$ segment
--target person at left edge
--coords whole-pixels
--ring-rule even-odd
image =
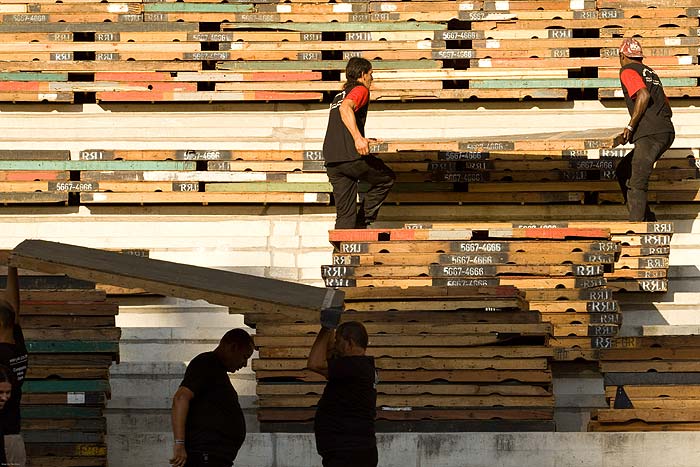
[[[169,462],[175,467],[231,467],[246,436],[246,428],[244,415],[240,406],[237,394],[230,381],[228,373],[233,373],[245,367],[254,350],[253,338],[243,329],[232,329],[222,337],[218,346],[213,351],[200,354],[193,359],[186,368],[184,379],[173,398],[172,415],[172,426],[174,438],[173,456]]]
[[[0,365],[0,414],[3,411],[12,394],[12,385],[14,378],[10,369],[3,365]],[[0,424],[0,466],[4,466],[8,465],[6,455],[2,424]]]
[[[6,366],[11,370],[13,378],[11,395],[0,415],[0,424],[2,424],[4,443],[8,465],[15,467],[25,467],[27,461],[24,441],[20,431],[21,426],[20,409],[23,382],[27,371],[28,363],[28,354],[20,322],[20,298],[17,268],[8,265],[7,274],[7,281],[4,300],[0,300],[0,364]]]

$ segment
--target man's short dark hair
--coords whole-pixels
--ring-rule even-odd
[[[254,348],[254,342],[252,336],[248,334],[245,330],[238,328],[230,330],[224,334],[220,341],[220,345],[233,345],[239,348]]]
[[[368,345],[368,334],[363,324],[357,321],[349,321],[339,325],[336,331],[336,336],[342,336],[344,339],[352,341],[356,345],[364,349],[366,349]]]
[[[14,309],[10,303],[0,298],[0,328],[6,329],[14,327],[15,323],[15,313]]]

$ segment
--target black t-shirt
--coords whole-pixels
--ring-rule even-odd
[[[238,400],[238,396],[230,381],[228,373],[226,369],[214,352],[207,352],[199,355],[190,362],[187,368],[181,385],[191,390],[195,394],[190,402],[186,425],[186,451],[206,451],[233,461],[244,441],[246,436],[246,426],[244,416]]]
[[[328,362],[328,381],[318,405],[314,426],[318,453],[372,447],[376,445],[375,432],[376,404],[376,374],[373,356],[350,356],[331,359]]]
[[[4,408],[0,413],[0,423],[2,423],[4,434],[18,434],[20,431],[20,405],[22,393],[22,386],[27,369],[28,361],[28,354],[23,334],[20,325],[15,325],[13,333],[14,334],[15,344],[0,343],[0,364],[4,365],[11,369],[14,375],[15,380],[12,385],[12,393]]]
[[[627,80],[623,75],[630,70],[637,73],[641,78],[650,94],[650,100],[647,108],[634,131],[632,138],[632,142],[642,137],[656,134],[669,133],[676,133],[671,119],[672,115],[672,110],[664,91],[661,81],[655,72],[649,67],[641,63],[631,63],[621,68],[620,73],[620,77],[624,97],[630,115],[632,115],[635,104],[635,100],[630,96],[627,87]]]
[[[356,160],[361,157],[355,147],[354,140],[348,129],[343,122],[339,110],[342,103],[348,96],[356,103],[355,114],[356,124],[361,135],[364,136],[364,130],[369,104],[369,91],[364,85],[358,84],[349,89],[341,92],[335,96],[330,106],[329,118],[323,146],[323,157],[327,164],[336,164]]]

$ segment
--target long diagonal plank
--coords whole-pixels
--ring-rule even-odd
[[[62,273],[78,279],[130,288],[141,288],[151,292],[180,298],[201,299],[242,311],[277,313],[307,311],[314,314],[324,306],[342,306],[344,296],[343,292],[255,276],[152,259],[41,240],[25,240],[14,249],[10,259],[11,265],[45,273]]]

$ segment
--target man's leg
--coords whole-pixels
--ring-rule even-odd
[[[12,435],[4,435],[4,441],[8,466],[17,467],[26,467],[26,456],[25,445],[21,434],[14,434]]]
[[[393,171],[380,159],[374,156],[366,156],[361,159],[365,162],[366,170],[358,178],[369,183],[370,187],[361,200],[360,212],[358,214],[358,219],[364,219],[365,224],[370,224],[376,220],[380,207],[387,197],[394,183],[396,177]]]
[[[666,134],[652,135],[638,139],[635,143],[635,147],[631,170],[631,175],[627,183],[628,190],[627,197],[627,201],[629,212],[629,220],[632,222],[641,222],[655,217],[648,207],[647,200],[647,193],[649,180],[654,164],[668,148],[673,140],[673,134],[667,133]]]
[[[343,163],[337,166],[333,166],[327,167],[327,174],[332,185],[337,215],[335,229],[351,229],[355,228],[357,213],[357,179],[350,177],[345,173],[348,166],[355,163]]]
[[[627,190],[628,192],[627,182],[631,176],[632,166],[632,162],[634,155],[634,148],[619,162],[615,170],[617,180],[621,190],[625,204],[627,204]]]

